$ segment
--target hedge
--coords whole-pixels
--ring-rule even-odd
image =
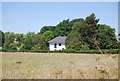
[[[83,50],[79,51],[76,51],[72,49],[56,50],[55,51],[43,50],[22,50],[16,51],[18,50],[13,50],[1,49],[0,52],[29,52],[42,53],[81,53],[94,54],[102,54],[98,51],[100,50],[93,50],[81,51]],[[120,49],[102,49],[103,53],[108,54],[120,54]]]

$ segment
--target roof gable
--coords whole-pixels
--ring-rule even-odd
[[[50,43],[65,43],[65,41],[67,37],[63,36],[59,36],[47,42]]]

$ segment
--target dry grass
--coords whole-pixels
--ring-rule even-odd
[[[49,53],[45,54],[39,53],[2,53],[2,60],[3,64],[2,65],[3,77],[1,78],[6,79],[118,79],[118,55],[107,55],[89,54],[53,54]]]
[[[0,81],[2,80],[2,53],[0,53]]]

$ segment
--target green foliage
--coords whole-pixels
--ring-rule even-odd
[[[74,23],[73,27],[72,25],[72,32],[67,36],[68,38],[66,40],[66,45],[68,49],[70,48],[71,49],[82,50],[85,49],[83,50],[87,49],[85,50],[89,49],[89,46],[91,49],[95,49],[96,47],[94,43],[96,40],[93,40],[97,38],[96,37],[98,27],[97,22],[98,24],[99,19],[96,19],[95,14],[91,14],[90,16],[86,17],[86,19],[84,20],[82,20],[79,22]]]
[[[99,50],[85,50],[87,51],[84,50],[76,51],[72,49],[56,50],[55,51],[43,50],[12,50],[14,49],[10,50],[6,49],[1,49],[0,52],[2,51],[3,52],[29,52],[42,53],[75,53],[84,54],[82,53],[89,54],[100,54]],[[102,51],[107,53],[105,54],[119,54],[120,52],[118,49],[105,49],[107,50],[102,50]]]
[[[118,42],[118,49],[120,49],[120,42]]]
[[[90,46],[91,49],[97,49],[97,46],[95,44],[96,40],[96,36],[98,32],[98,24],[97,24],[99,20],[100,19],[96,19],[95,14],[91,14],[90,16],[86,17],[86,19],[82,22],[81,23],[79,28],[78,29],[80,34],[81,32],[81,35],[83,39],[83,41],[87,42]]]
[[[41,49],[41,45],[39,44],[35,44],[32,48],[33,50],[40,49]]]
[[[41,42],[44,44],[48,43],[48,41],[54,38],[54,35],[52,31],[47,31],[44,33],[43,34],[41,38]]]
[[[99,49],[98,47],[102,48],[103,49],[114,49],[118,48],[117,41],[115,35],[115,29],[111,28],[110,26],[106,25],[97,24],[99,20],[100,19],[96,19],[95,14],[91,14],[91,15],[85,18],[85,20],[81,20],[80,22],[76,22],[73,24],[71,33],[69,33],[67,37],[66,42],[67,49],[83,50],[84,50],[84,47],[86,50],[93,49]]]
[[[99,25],[98,30],[97,40],[99,45],[101,49],[112,49],[110,48],[114,49],[118,48],[117,41],[115,34],[115,29],[110,27],[111,26],[105,25],[101,25],[103,24]]]
[[[82,39],[80,34],[77,32],[72,31],[67,37],[66,41],[65,45],[66,44],[67,49],[81,50],[84,48],[81,46],[87,45]]]
[[[107,25],[98,24],[99,20],[100,19],[96,19],[96,17],[94,13],[93,13],[89,16],[88,16],[84,19],[82,18],[74,19],[70,21],[69,19],[65,20],[64,20],[56,25],[57,26],[43,26],[40,31],[40,32],[36,34],[33,32],[29,32],[26,34],[17,34],[8,32],[4,33],[1,30],[0,33],[0,43],[4,48],[5,49],[10,49],[19,51],[24,50],[45,50],[46,53],[48,49],[48,41],[49,41],[54,38],[58,36],[67,36],[67,38],[65,44],[67,48],[66,50],[60,51],[55,51],[58,52],[73,52],[73,49],[76,53],[76,51],[80,52],[84,52],[85,50],[86,54],[88,50],[88,53],[90,49],[98,49],[99,46],[102,49],[117,49],[119,47],[120,49],[120,46],[116,39],[115,33],[115,29],[114,29]]]
[[[16,46],[17,48],[17,45],[12,43],[9,45],[10,49],[17,50]]]
[[[33,37],[34,46],[35,45],[36,45],[41,43],[40,39],[41,40],[42,35],[39,34],[35,34]]]
[[[87,51],[85,50],[90,50],[89,45],[81,45],[81,46],[80,50]]]
[[[67,36],[71,30],[71,27],[69,25],[69,19],[65,20],[64,20],[57,25],[56,26],[55,31],[55,35],[58,36]]]
[[[81,18],[77,18],[79,19],[74,19],[69,22],[69,26],[72,27],[73,27],[74,23],[79,22],[81,22],[85,19]]]
[[[55,28],[57,27],[53,26],[43,26],[40,31],[40,34],[42,34],[46,32],[47,31],[55,31]]]
[[[3,45],[5,41],[5,37],[4,33],[0,30],[0,47],[3,47]]]
[[[33,36],[36,34],[33,32],[28,32],[25,36],[23,43],[24,44],[23,49],[31,50],[33,45],[34,45]]]
[[[9,49],[10,48],[10,44],[13,43],[14,37],[15,39],[15,34],[14,33],[6,32],[5,35],[5,39],[4,46],[2,46],[6,49]]]
[[[42,45],[40,45],[41,49],[48,49],[48,41],[49,41],[54,38],[54,33],[51,31],[47,31],[44,33],[43,34],[41,37],[40,43],[41,42],[40,44]]]
[[[16,34],[8,32],[6,32],[5,35],[5,39],[4,48],[7,49],[15,49],[19,50],[20,49],[22,44],[23,44],[24,40],[24,34]]]
[[[1,50],[0,48],[0,52],[8,52],[8,49],[2,48]]]

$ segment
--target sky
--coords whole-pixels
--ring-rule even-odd
[[[100,19],[99,23],[102,24],[106,24],[116,29],[116,34],[118,34],[118,2],[3,2],[1,3],[0,4],[0,11],[2,10],[2,21],[1,19],[2,23],[0,23],[0,27],[2,27],[2,31],[5,32],[10,32],[21,33],[36,32],[36,33],[40,31],[40,29],[44,26],[54,26],[58,24],[60,22],[67,19],[71,19],[70,20],[78,18],[84,18],[88,16],[93,13],[96,15],[96,18]]]
[[[118,33],[120,33],[120,15],[118,15]],[[120,14],[120,2],[119,0],[118,7],[118,14]]]

